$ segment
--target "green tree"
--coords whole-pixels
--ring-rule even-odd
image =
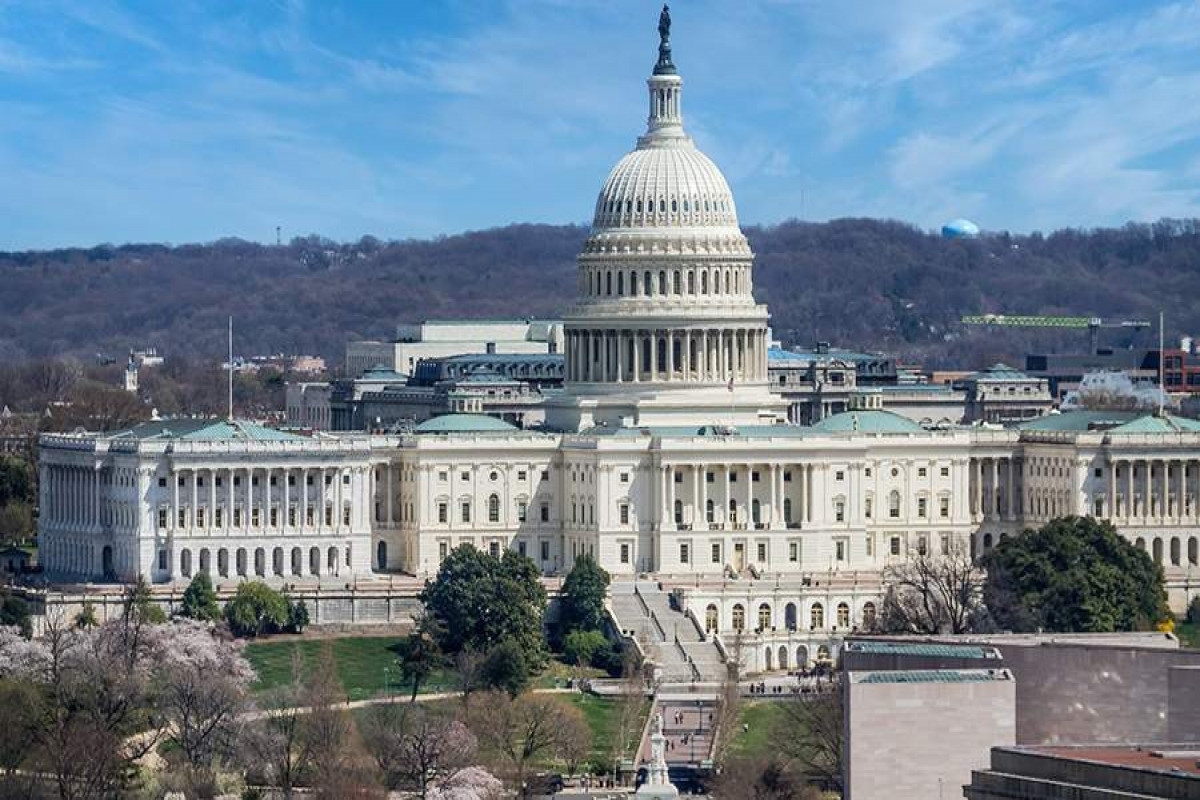
[[[446,664],[446,659],[438,644],[437,636],[431,631],[431,625],[423,620],[400,644],[398,661],[402,680],[410,684],[412,700],[415,700],[422,684],[437,670]]]
[[[603,630],[606,616],[604,603],[611,576],[589,555],[585,554],[577,560],[563,582],[561,605],[561,629],[566,632],[573,630],[596,631]]]
[[[999,627],[1016,631],[1103,632],[1151,629],[1168,615],[1162,568],[1143,551],[1123,538],[1110,523],[1087,517],[1068,517],[1054,520],[1037,530],[1028,530],[1019,536],[1004,539],[982,560],[987,573],[984,594],[985,603]]]
[[[24,501],[12,501],[7,505],[0,508],[0,546],[6,546],[19,543],[30,538],[33,533],[33,513],[31,505]]]
[[[144,576],[139,575],[136,582],[125,590],[123,597],[124,612],[126,616],[145,624],[162,624],[167,622],[166,612],[153,600],[151,589]]]
[[[196,574],[183,594],[180,612],[181,616],[202,621],[215,621],[221,619],[221,611],[211,579],[207,572],[201,571]]]
[[[516,641],[511,639],[502,641],[490,650],[483,665],[483,677],[485,685],[489,688],[506,692],[509,696],[514,698],[521,694],[528,686],[531,678],[531,671],[524,648]]]
[[[233,598],[225,606],[225,618],[235,636],[252,637],[283,628],[288,622],[289,606],[285,597],[261,581],[251,581],[240,584]]]
[[[0,456],[0,507],[6,506],[13,502],[18,502],[32,505],[35,501],[35,477],[32,465],[28,460],[14,456]]]
[[[16,627],[20,630],[21,634],[27,638],[31,636],[32,630],[30,613],[28,605],[24,599],[10,595],[4,595],[0,601],[0,626]]]
[[[309,625],[310,619],[309,612],[306,603],[302,598],[289,602],[287,626],[291,632],[299,634]]]
[[[75,627],[81,629],[87,629],[96,627],[99,623],[96,615],[95,604],[89,600],[85,600],[80,611],[76,616],[74,622]]]
[[[563,645],[563,652],[569,662],[584,667],[602,663],[607,664],[608,660],[606,651],[610,648],[608,640],[601,632],[593,630],[574,630],[565,637]]]
[[[444,652],[453,656],[467,646],[481,652],[488,652],[502,641],[512,641],[522,650],[531,669],[540,669],[545,660],[545,643],[542,628],[547,596],[537,566],[528,558],[509,550],[499,558],[463,544],[451,552],[443,562],[435,579],[427,584],[420,597],[430,621],[437,626],[431,630]]]

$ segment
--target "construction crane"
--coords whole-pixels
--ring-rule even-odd
[[[1089,334],[1090,352],[1094,354],[1098,347],[1100,329],[1123,329],[1138,332],[1151,328],[1152,322],[1145,320],[1125,320],[1113,322],[1106,322],[1099,317],[985,314],[963,316],[960,321],[966,325],[1007,327],[1088,329]]]

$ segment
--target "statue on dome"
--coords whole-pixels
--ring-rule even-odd
[[[659,58],[653,73],[657,75],[672,75],[676,72],[671,55],[670,36],[671,20],[669,6],[664,4],[658,24],[658,31],[660,35]]]
[[[660,16],[658,27],[661,42],[665,44],[668,42],[670,35],[671,20],[669,6],[664,3]]]

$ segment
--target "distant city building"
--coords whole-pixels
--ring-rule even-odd
[[[970,782],[961,790],[966,800],[1011,800],[1015,798],[1102,798],[1106,800],[1145,800],[1149,798],[1172,798],[1184,800],[1200,797],[1200,742],[1193,740],[1180,743],[1146,743],[1024,747],[996,747],[991,752],[989,765],[973,771]]]
[[[562,324],[554,321],[523,320],[434,321],[398,326],[393,340],[387,342],[367,341],[349,342],[346,348],[345,369],[347,377],[352,379],[371,369],[379,367],[410,374],[421,360],[473,353],[560,353],[563,342]]]
[[[285,419],[288,426],[294,428],[303,428],[315,431],[327,431],[332,429],[332,419],[331,398],[334,386],[327,382],[288,382],[285,388]]]
[[[155,348],[147,348],[142,350],[133,350],[131,355],[138,367],[144,367],[148,368],[160,366],[164,363],[164,358],[159,354]]]
[[[998,362],[987,369],[971,374],[954,385],[966,391],[966,421],[1006,425],[1011,425],[1037,418],[1047,413],[1054,405],[1047,379],[1035,377]]]
[[[128,393],[137,394],[139,386],[139,369],[138,362],[134,355],[131,353],[123,374],[123,387]]]

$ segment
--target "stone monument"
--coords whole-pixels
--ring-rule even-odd
[[[663,732],[663,719],[661,713],[656,713],[653,722],[653,729],[650,737],[651,753],[646,782],[639,787],[634,796],[639,800],[674,800],[679,797],[678,789],[670,782],[665,755],[667,739]]]

